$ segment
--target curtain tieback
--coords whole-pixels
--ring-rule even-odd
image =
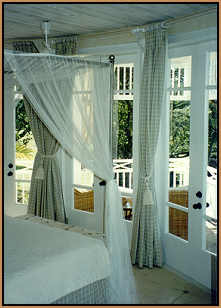
[[[143,204],[146,205],[151,205],[153,204],[153,200],[152,191],[150,187],[150,181],[151,175],[144,177],[144,181],[146,185],[146,189],[144,190],[143,197]]]
[[[35,175],[35,179],[42,180],[44,179],[44,173],[43,162],[44,158],[47,158],[52,159],[56,158],[56,154],[57,152],[53,154],[49,155],[46,155],[39,152],[36,153],[39,155],[40,159],[39,167],[38,168]]]

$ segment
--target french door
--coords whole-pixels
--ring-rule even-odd
[[[22,198],[21,202],[18,202],[18,189],[17,185],[20,184],[20,194],[24,193],[23,185],[28,183],[24,183],[17,179],[15,153],[16,149],[15,142],[15,130],[16,124],[15,117],[16,103],[17,99],[15,93],[15,83],[12,74],[6,74],[4,77],[4,212],[6,215],[14,217],[26,214],[27,210],[27,206],[24,203]]]
[[[167,122],[169,134],[169,161],[167,198],[165,215],[166,229],[164,235],[164,243],[166,262],[170,267],[208,288],[211,288],[211,256],[216,254],[216,232],[217,214],[216,191],[217,169],[217,125],[216,68],[216,41],[197,45],[170,50],[169,56],[170,60],[170,83],[168,87],[168,113]]]

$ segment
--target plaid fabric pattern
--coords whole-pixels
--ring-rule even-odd
[[[154,184],[154,172],[153,168],[159,132],[160,122],[161,106],[164,98],[165,88],[165,66],[167,43],[167,33],[161,29],[145,33],[145,50],[139,109],[139,162],[138,189],[134,217],[132,239],[132,248],[131,252],[133,264],[137,263],[141,267],[146,266],[150,268],[154,266],[162,266],[162,256],[160,238],[160,234]],[[149,193],[151,196],[150,200],[145,199],[145,193]]]
[[[103,304],[108,304],[108,286],[106,278],[101,280],[97,281],[84,287],[65,296],[58,299],[54,302],[51,304],[57,304],[55,305],[62,304],[66,305],[69,304],[73,305],[82,304],[88,304],[92,305]]]
[[[56,157],[52,158],[48,157],[42,157],[42,153],[44,155],[52,156],[55,155],[59,148],[59,144],[39,118],[32,108],[29,103],[25,100],[25,106],[26,112],[30,120],[30,125],[38,150],[38,151],[35,157],[32,175],[27,213],[61,222],[65,222],[65,212],[60,171],[58,167]],[[42,164],[43,175],[43,179],[38,179],[36,175]]]
[[[35,45],[32,41],[17,41],[13,42],[13,50],[26,53],[37,53],[39,52]]]

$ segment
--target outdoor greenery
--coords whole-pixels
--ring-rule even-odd
[[[118,118],[119,124],[118,145],[118,159],[128,159],[132,158],[132,148],[133,128],[133,101],[131,100],[126,100],[122,101],[118,101]]]
[[[170,158],[189,157],[190,125],[190,101],[171,101],[170,106],[170,139],[169,143],[170,153]],[[132,158],[133,121],[133,101],[123,100],[125,101],[118,101],[119,134],[118,137],[118,159],[128,159]],[[23,99],[17,104],[16,111],[16,154],[17,158],[24,159],[24,158],[31,159],[33,151],[29,144],[33,137],[32,136],[30,125],[26,114]],[[209,119],[208,126],[209,130],[208,139],[208,165],[217,168],[217,100],[210,100],[209,105]]]
[[[171,101],[170,104],[170,131],[169,148],[169,152],[170,158],[174,158],[187,157],[189,156],[189,152],[190,130],[190,102],[188,101]]]
[[[19,159],[28,159],[28,160],[33,158],[33,150],[31,146],[30,145],[31,140],[32,142],[33,136],[31,130],[29,121],[25,110],[24,101],[22,100],[20,101],[19,101],[16,107],[16,158]]]
[[[170,158],[176,158],[189,156],[190,127],[190,101],[171,101],[170,106],[170,142],[169,146],[170,152]],[[208,165],[212,167],[217,168],[217,141],[218,137],[217,132],[217,100],[210,100],[208,113],[209,114],[208,121]]]
[[[16,108],[16,141],[22,140],[23,145],[24,144],[27,144],[32,138],[31,130],[30,125],[25,109],[24,101],[22,100],[20,100],[17,105]]]
[[[217,144],[218,136],[217,117],[217,111],[218,113],[217,106],[217,100],[210,100],[209,103],[209,118],[208,127],[209,131],[208,138],[208,165],[212,167],[217,168],[217,149],[218,151]]]
[[[190,126],[190,101],[170,101],[170,138],[169,142],[170,158],[174,158],[189,157]],[[132,131],[133,123],[133,101],[119,101],[118,113],[119,121],[118,151],[118,158],[123,159],[132,158],[132,147],[133,129]],[[209,118],[208,127],[209,131],[208,138],[208,165],[217,168],[217,138],[218,140],[217,131],[217,100],[210,100],[209,105]]]

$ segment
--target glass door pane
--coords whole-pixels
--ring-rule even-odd
[[[207,89],[208,97],[208,156],[207,175],[206,188],[207,186],[206,203],[206,213],[205,217],[206,237],[206,249],[211,252],[217,254],[217,178],[218,160],[217,153],[218,147],[217,142],[218,138],[217,121],[217,111],[218,106],[217,101],[217,92],[216,87],[217,71],[216,52],[210,52],[209,55],[209,76]]]
[[[94,173],[90,170],[84,167],[78,160],[74,159],[74,183],[73,187],[74,191],[74,208],[78,210],[95,213],[94,212]]]
[[[35,155],[37,151],[37,148],[31,130],[28,117],[26,113],[23,99],[20,99],[17,104],[15,109],[16,133],[16,153],[15,157],[16,167],[15,175],[16,183],[16,203],[18,204],[27,205],[28,203],[31,179],[34,160]]]
[[[175,58],[171,59],[170,74],[171,79],[170,86],[170,104],[169,123],[170,127],[169,144],[169,168],[168,181],[169,185],[168,190],[169,212],[169,233],[173,234],[186,240],[188,240],[188,199],[189,177],[190,161],[189,157],[190,135],[190,119],[191,97],[191,63],[192,59],[191,56]]]

